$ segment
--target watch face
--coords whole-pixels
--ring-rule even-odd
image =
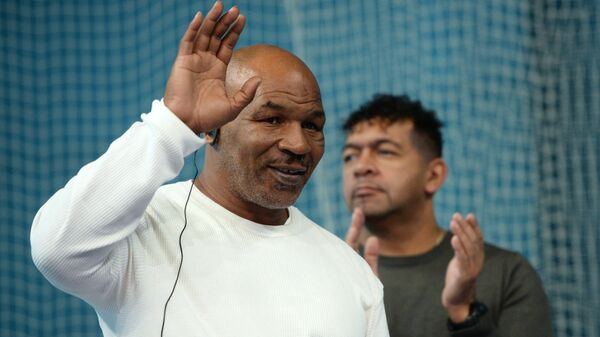
[[[475,316],[480,317],[485,314],[488,310],[487,306],[484,304],[480,302],[474,301],[470,306],[470,316],[477,315]]]
[[[448,330],[452,332],[464,329],[469,328],[476,325],[479,321],[480,317],[482,317],[488,310],[487,306],[480,302],[476,301],[470,304],[469,312],[469,316],[463,322],[455,323],[448,318],[447,323]]]

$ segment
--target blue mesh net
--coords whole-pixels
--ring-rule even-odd
[[[599,5],[594,1],[416,1],[242,0],[238,4],[249,20],[240,44],[271,43],[295,52],[313,69],[319,80],[328,117],[326,154],[296,206],[328,229],[342,236],[350,219],[341,196],[341,148],[345,135],[339,130],[344,117],[376,92],[407,93],[437,111],[445,124],[445,155],[450,167],[450,177],[436,198],[438,220],[445,226],[454,211],[478,213],[487,240],[527,255],[542,277],[552,305],[556,336],[600,336],[600,57]],[[194,12],[212,5],[205,1],[0,1],[0,255],[0,336],[101,336],[95,315],[88,305],[53,288],[35,269],[30,259],[29,226],[37,209],[83,165],[100,155],[141,113],[149,110],[152,99],[161,97],[179,39]],[[190,179],[194,170],[189,157],[179,179]]]

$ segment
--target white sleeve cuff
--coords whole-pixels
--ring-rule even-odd
[[[181,144],[184,155],[185,157],[194,152],[206,143],[205,139],[198,136],[170,110],[165,106],[162,100],[154,100],[152,104],[152,108],[150,113],[145,113],[141,115],[141,119],[146,123],[150,123],[168,137],[176,144]]]

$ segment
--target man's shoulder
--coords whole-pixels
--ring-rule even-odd
[[[307,234],[311,244],[311,249],[315,249],[319,251],[321,258],[319,262],[323,266],[330,268],[329,272],[333,273],[337,272],[341,273],[343,280],[352,283],[365,297],[370,299],[369,305],[374,305],[383,300],[383,285],[373,272],[363,257],[361,256],[344,241],[333,233],[311,220],[296,208],[291,207],[296,216],[303,221],[310,227]]]
[[[188,180],[163,185],[160,187],[158,189],[155,193],[149,206],[151,206],[157,203],[161,204],[168,203],[177,205],[181,204],[182,209],[191,186],[191,182]]]
[[[322,239],[330,242],[336,245],[352,250],[344,241],[328,230],[315,222],[298,209],[292,206],[290,209],[294,214],[295,217],[297,217],[298,221],[303,221],[304,225],[309,227],[312,232],[311,234],[321,237]]]
[[[509,306],[517,306],[526,310],[530,310],[534,305],[542,314],[547,315],[547,301],[543,286],[542,281],[537,271],[524,255],[515,251],[510,250],[486,243],[485,248],[485,262],[483,270],[477,280],[478,295],[484,303],[501,308],[505,308]],[[542,318],[547,320],[546,316]]]
[[[493,243],[487,242],[487,241],[484,243],[484,247],[486,255],[496,256],[504,258],[514,258],[518,256],[521,256],[521,254],[515,251],[505,248],[499,246]]]
[[[191,185],[191,181],[181,181],[173,183],[162,185],[155,193],[152,198],[145,211],[144,221],[145,223],[152,222],[160,222],[171,217],[173,213],[179,214],[183,210]]]
[[[507,262],[518,263],[524,262],[528,263],[524,255],[516,251],[501,247],[491,243],[485,241],[484,248],[485,252],[486,260],[495,260]]]
[[[488,272],[493,271],[492,274],[496,274],[500,273],[513,279],[538,279],[539,275],[533,266],[524,255],[518,252],[497,246],[489,243],[485,243],[485,263],[484,272],[487,268]]]
[[[302,213],[301,211],[294,207],[289,208],[293,211],[300,221],[303,221],[309,228],[308,236],[309,234],[313,239],[326,245],[330,248],[338,251],[341,253],[347,254],[350,258],[354,259],[363,260],[358,253],[353,250],[347,243],[330,231],[315,222]]]
[[[158,188],[156,195],[162,194],[167,195],[171,195],[175,194],[180,196],[182,191],[189,192],[191,185],[191,181],[189,180],[182,180],[184,181],[172,182],[174,183],[165,184]],[[187,193],[184,195],[187,196]]]

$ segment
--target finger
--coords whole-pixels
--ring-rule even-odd
[[[483,239],[481,235],[481,232],[477,230],[478,224],[475,219],[473,223],[474,217],[472,214],[469,214],[466,219],[459,216],[457,220],[460,226],[463,236],[461,239],[467,251],[466,252],[469,256],[471,262],[476,262],[481,260],[480,258],[483,254]]]
[[[462,265],[467,266],[469,263],[469,257],[464,242],[462,238],[463,234],[460,227],[458,223],[453,219],[450,224],[450,227],[454,235],[453,236],[451,242],[453,248],[455,252],[456,257],[460,260]]]
[[[216,1],[212,8],[207,14],[200,27],[197,35],[195,39],[194,51],[199,52],[206,51],[209,45],[210,39],[212,35],[214,28],[218,21],[223,9],[223,5],[221,1]]]
[[[346,243],[352,247],[353,249],[358,250],[359,239],[362,228],[364,224],[364,215],[360,208],[355,208],[353,212],[350,226],[345,238]]]
[[[365,244],[364,257],[366,261],[376,276],[379,276],[378,269],[379,245],[379,241],[377,237],[371,236],[366,240]]]
[[[461,272],[467,268],[465,267],[469,265],[469,263],[465,253],[464,249],[461,244],[459,239],[455,236],[453,236],[450,242],[451,242],[451,246],[453,247],[454,252],[454,256],[457,260],[459,269]]]
[[[466,232],[470,227],[466,223],[462,217],[456,218],[464,221],[461,226],[460,221],[457,221],[453,218],[451,226],[456,234],[457,242],[459,244],[460,252],[460,256],[459,258],[465,271],[473,271],[482,267],[484,253],[482,241],[480,242],[473,242],[467,237]]]
[[[481,227],[477,219],[474,214],[470,213],[467,216],[466,220],[469,222],[475,233],[478,239],[480,239],[482,242],[483,240],[483,235],[481,229]]]
[[[233,112],[238,113],[250,103],[254,97],[257,89],[261,81],[261,77],[254,76],[246,81],[238,92],[234,96],[230,98],[230,102]]]
[[[472,226],[474,233],[476,237],[476,243],[477,249],[475,259],[480,266],[481,269],[483,262],[485,254],[484,241],[480,226],[474,214],[469,213],[466,219]]]
[[[224,37],[221,42],[219,49],[217,52],[217,57],[221,60],[227,65],[231,57],[235,46],[244,27],[246,20],[243,15],[238,15],[236,22],[232,26],[228,33]]]
[[[197,12],[193,19],[189,24],[187,29],[180,41],[179,52],[180,55],[188,55],[192,53],[195,38],[202,22],[202,12]]]
[[[468,221],[459,214],[455,214],[453,218],[453,220],[457,222],[464,236],[464,238],[469,245],[469,246],[473,245],[477,245],[478,241],[477,234],[476,234],[474,229],[470,222]]]
[[[222,42],[221,39],[222,37],[236,20],[239,15],[239,9],[234,6],[224,15],[220,18],[215,27],[210,40],[208,50],[210,53],[215,54],[217,53]]]

